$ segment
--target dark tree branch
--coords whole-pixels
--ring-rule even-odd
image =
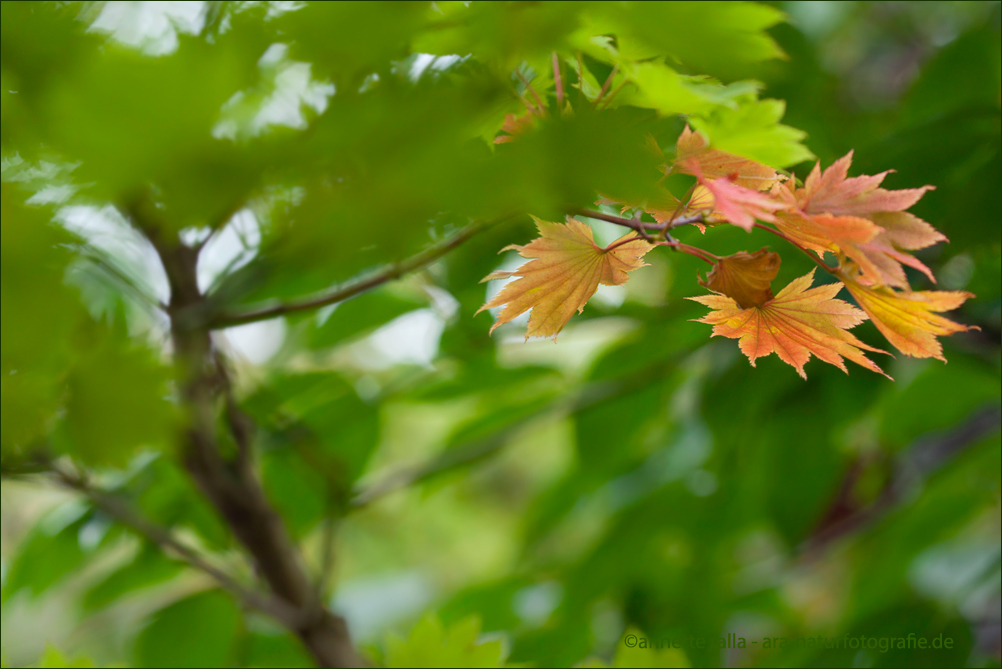
[[[345,621],[328,610],[304,568],[299,551],[280,516],[271,505],[255,470],[251,453],[253,426],[249,418],[239,410],[229,393],[229,381],[219,353],[212,345],[210,328],[206,322],[191,318],[189,314],[206,313],[205,299],[198,287],[196,271],[198,249],[183,244],[177,239],[164,239],[162,230],[169,229],[156,220],[156,211],[146,202],[140,199],[127,209],[134,223],[150,240],[160,257],[171,287],[171,298],[167,310],[171,320],[171,334],[178,375],[178,388],[187,423],[183,432],[182,457],[188,472],[253,559],[258,572],[267,583],[274,595],[299,613],[298,623],[289,627],[300,639],[320,666],[340,667],[363,666],[364,662],[352,646]],[[225,456],[218,439],[219,407],[226,407],[226,417],[237,452],[233,457]]]
[[[919,439],[899,457],[888,484],[872,504],[835,518],[830,522],[824,522],[800,548],[801,554],[814,555],[836,540],[870,527],[884,517],[921,485],[924,479],[974,444],[999,430],[1002,416],[998,407],[988,406],[974,412],[967,420],[944,433],[930,435]],[[842,505],[846,489],[835,501],[834,507]]]
[[[168,530],[150,521],[131,508],[128,504],[113,494],[95,487],[84,475],[51,464],[49,470],[60,484],[85,496],[97,508],[114,520],[128,527],[165,550],[173,553],[188,565],[209,575],[223,587],[246,605],[271,616],[288,627],[295,628],[302,624],[302,613],[276,597],[252,590],[239,583],[228,574],[210,563],[194,549],[182,543]]]
[[[217,329],[254,322],[301,311],[315,309],[340,302],[427,265],[451,251],[491,225],[474,223],[462,229],[450,237],[407,259],[389,266],[368,276],[357,278],[340,287],[295,301],[285,302],[272,302],[233,313],[222,313],[210,318],[208,328]]]

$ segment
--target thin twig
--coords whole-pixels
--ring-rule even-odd
[[[667,240],[669,241],[658,242],[657,245],[666,246],[670,247],[678,251],[691,255],[711,264],[715,264],[720,258],[717,256],[697,247],[682,243],[675,240]]]
[[[597,220],[601,220],[623,226],[639,232],[650,230],[661,231],[665,229],[666,224],[656,223],[650,223],[608,214],[603,212],[576,207],[569,207],[567,210],[569,214],[583,216]]]
[[[557,100],[558,112],[563,110],[564,89],[560,69],[560,63],[556,51],[553,51],[551,56]]]
[[[478,461],[496,452],[509,443],[512,437],[534,422],[545,416],[570,415],[625,395],[643,390],[648,384],[664,378],[677,361],[678,357],[671,357],[632,374],[617,379],[592,383],[586,386],[574,397],[563,395],[552,402],[490,434],[453,447],[421,464],[403,467],[382,477],[371,485],[358,489],[349,506],[355,508],[361,508],[390,493],[422,482],[438,475]]]
[[[527,79],[521,72],[516,70],[516,73],[523,83],[528,91],[531,93],[539,108],[542,116],[546,116],[546,107],[538,94]]]
[[[670,228],[682,225],[701,222],[705,219],[702,213],[686,217],[676,218],[671,224],[665,223],[650,223],[608,214],[603,212],[576,207],[568,207],[568,213],[579,215],[620,225],[637,231],[638,233],[651,230],[660,232]]]
[[[676,225],[675,221],[681,214],[684,209],[690,201],[698,182],[692,184],[684,196],[679,201],[668,222],[670,228]],[[665,178],[669,174],[666,170]]]
[[[577,73],[578,77],[578,103],[582,105],[584,95],[583,91],[584,83],[583,79],[584,67],[582,55],[579,50],[577,53],[577,61],[578,69]]]
[[[596,97],[593,101],[593,105],[597,106],[607,91],[618,71],[618,65],[613,67],[613,68]]]
[[[760,223],[755,223],[754,227],[771,233],[783,239],[800,250],[810,258],[819,267],[832,274],[837,276],[838,268],[832,267],[825,263],[814,254],[784,234],[775,229],[771,228]]]
[[[539,110],[528,101],[522,93],[519,93],[519,98],[523,103],[526,107],[528,112],[537,116],[541,118],[544,116],[540,110]]]
[[[349,504],[354,508],[363,507],[392,492],[417,484],[434,476],[480,460],[496,452],[505,446],[515,434],[543,416],[578,412],[610,399],[642,388],[644,383],[664,375],[654,372],[662,366],[656,365],[626,379],[595,383],[586,387],[574,398],[569,399],[564,396],[503,428],[484,437],[456,446],[422,464],[403,467],[379,479],[376,483],[358,490]]]
[[[239,312],[219,314],[209,319],[209,328],[216,329],[259,321],[295,312],[314,309],[340,302],[429,264],[457,247],[478,233],[496,223],[511,217],[505,216],[492,223],[484,224],[474,223],[462,229],[447,239],[403,261],[391,265],[367,277],[359,277],[338,288],[296,301],[268,303]]]
[[[602,109],[607,109],[617,94],[629,83],[630,83],[628,79],[624,79],[609,95],[602,103]]]
[[[228,574],[206,561],[197,551],[182,543],[166,529],[157,525],[145,518],[125,504],[122,500],[112,494],[94,487],[83,475],[52,465],[51,470],[61,484],[84,495],[98,508],[107,515],[120,523],[129,527],[150,541],[172,552],[188,565],[209,575],[228,591],[250,607],[272,616],[292,629],[297,629],[302,623],[304,616],[298,609],[275,597],[249,589],[238,582]]]
[[[326,596],[333,578],[335,562],[335,555],[334,546],[336,538],[337,520],[331,507],[323,525],[321,541],[322,545],[321,549],[322,553],[321,557],[320,572],[317,589],[321,596]],[[330,503],[330,507],[335,506]]]

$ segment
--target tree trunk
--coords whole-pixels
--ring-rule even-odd
[[[180,385],[179,390],[186,422],[184,437],[184,464],[195,481],[254,560],[258,572],[277,596],[302,613],[300,621],[291,629],[302,641],[319,665],[326,667],[357,667],[365,664],[352,645],[345,620],[329,611],[308,576],[296,547],[281,518],[269,502],[253,466],[250,419],[238,409],[229,394],[229,382],[212,342],[208,325],[204,318],[205,300],[198,288],[196,274],[198,250],[175,241],[161,239],[157,227],[139,225],[156,247],[169,279],[171,294],[168,310],[171,320],[171,333]],[[224,412],[236,447],[231,456],[225,455],[217,436]]]

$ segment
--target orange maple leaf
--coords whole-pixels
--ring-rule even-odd
[[[732,298],[742,309],[761,305],[775,298],[770,285],[780,269],[780,255],[764,248],[754,253],[742,251],[719,259],[704,280],[697,275],[700,284],[715,292]]]
[[[909,288],[903,265],[908,265],[924,273],[935,283],[933,273],[919,260],[904,251],[921,249],[947,239],[929,224],[904,210],[915,204],[932,186],[891,191],[878,187],[889,172],[871,176],[847,177],[852,156],[851,152],[822,171],[818,162],[807,178],[803,188],[794,190],[789,184],[776,184],[771,193],[789,205],[790,211],[781,215],[776,223],[782,232],[806,247],[819,251],[842,252],[856,263],[862,272],[859,281],[867,285],[884,285]]]
[[[736,185],[756,191],[767,190],[780,179],[780,175],[772,168],[744,157],[710,148],[706,139],[701,133],[693,132],[687,124],[677,141],[676,148],[675,168],[682,173],[698,176],[692,169],[691,162],[695,163],[707,178],[729,177]]]
[[[507,113],[500,130],[508,134],[500,134],[494,138],[494,144],[506,143],[513,141],[516,137],[532,128],[535,124],[537,117],[531,113],[527,113],[520,117],[516,117],[513,113]]]
[[[505,287],[476,312],[506,304],[490,331],[532,308],[526,335],[547,337],[559,333],[576,311],[580,313],[588,299],[596,292],[598,285],[620,285],[628,280],[628,272],[646,265],[641,259],[654,246],[631,232],[605,248],[595,245],[591,227],[571,217],[564,225],[534,218],[541,236],[528,244],[507,246],[502,251],[513,249],[532,260],[513,272],[495,271],[481,281],[521,277]]]
[[[887,287],[869,287],[852,280],[845,280],[845,284],[856,301],[891,344],[907,355],[920,358],[932,357],[946,361],[942,353],[942,347],[936,337],[979,328],[959,324],[936,313],[956,309],[974,294],[963,291],[896,291]]]
[[[813,355],[847,372],[843,357],[873,371],[888,376],[865,355],[862,350],[885,353],[862,342],[846,330],[866,320],[866,314],[843,300],[835,299],[843,284],[837,283],[810,288],[814,275],[814,269],[808,274],[792,281],[771,300],[759,306],[743,308],[732,298],[718,294],[687,298],[714,309],[709,314],[697,321],[714,325],[712,334],[739,340],[739,347],[754,367],[756,359],[775,352],[781,360],[794,367],[800,376],[805,378],[804,365]]]
[[[879,187],[890,170],[878,174],[847,178],[848,170],[852,162],[853,150],[838,160],[822,172],[818,162],[805,181],[804,186],[797,194],[801,209],[807,213],[829,213],[835,215],[865,216],[877,212],[904,211],[916,203],[932,186],[891,191]]]

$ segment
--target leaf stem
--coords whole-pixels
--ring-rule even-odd
[[[838,268],[830,266],[813,253],[796,242],[781,232],[775,229],[760,223],[756,222],[754,227],[771,233],[785,240],[792,245],[799,249],[813,261],[817,266],[838,277]]]
[[[715,264],[720,257],[693,246],[679,242],[676,240],[657,242],[656,245],[663,246],[668,246],[676,250],[696,257],[710,264]]]
[[[593,101],[593,105],[597,106],[609,88],[615,76],[618,72],[618,65],[613,67],[613,68],[596,97]]]
[[[564,91],[563,82],[561,76],[560,65],[557,53],[553,51],[551,56],[557,100],[558,111],[562,111],[563,107]]]
[[[540,111],[540,115],[544,117],[546,116],[546,108],[541,98],[526,78],[520,71],[516,70],[516,73],[535,100]]]
[[[624,79],[609,95],[602,103],[602,109],[607,109],[617,94],[629,83],[630,83],[628,79]]]
[[[582,99],[584,95],[583,90],[584,85],[583,80],[584,65],[582,55],[579,50],[577,53],[577,61],[578,69],[577,73],[578,79],[578,103],[582,105]]]

